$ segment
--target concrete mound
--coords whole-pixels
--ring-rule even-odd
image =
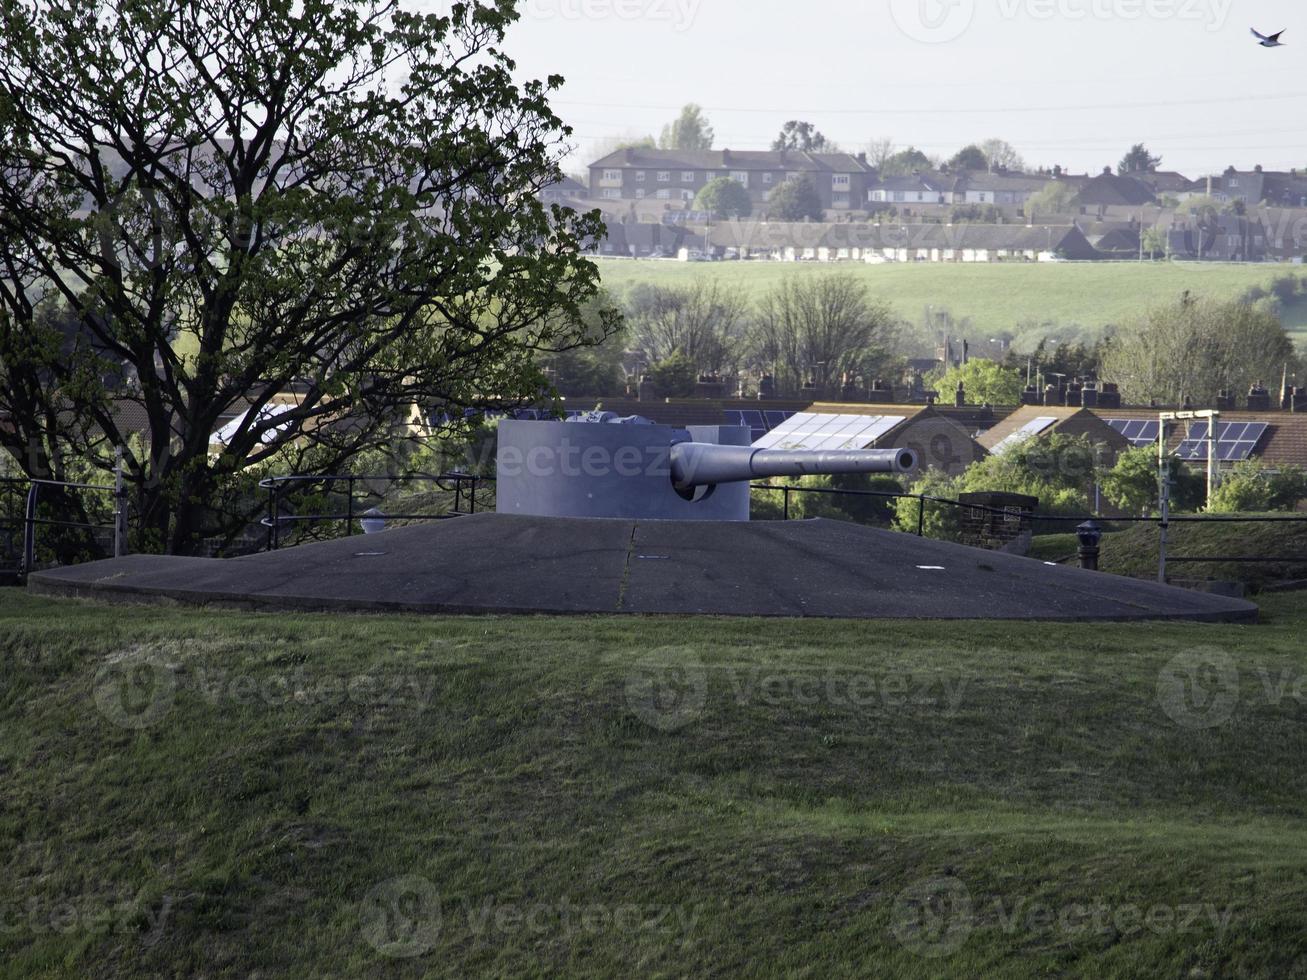
[[[735,523],[529,517],[489,513],[226,560],[138,555],[36,573],[29,577],[29,590],[40,594],[258,609],[388,611],[471,614],[643,614],[922,619],[984,619],[1090,621],[1166,620],[1255,621],[1258,609],[1252,603],[829,520]]]

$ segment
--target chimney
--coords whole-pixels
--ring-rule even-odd
[[[856,157],[859,163],[865,165],[867,164],[867,154],[864,152],[859,152]]]

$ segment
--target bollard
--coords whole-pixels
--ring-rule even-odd
[[[1088,521],[1078,526],[1076,533],[1079,541],[1078,555],[1081,567],[1086,570],[1097,571],[1102,531],[1099,525],[1093,521]]]

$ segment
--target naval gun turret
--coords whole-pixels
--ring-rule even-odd
[[[591,413],[566,422],[502,420],[498,426],[497,503],[498,512],[546,516],[728,521],[748,521],[750,480],[823,474],[904,473],[916,468],[916,454],[906,449],[813,451],[754,448],[750,443],[750,429],[737,426],[692,426],[681,428],[659,425],[638,417],[619,418],[611,413]]]

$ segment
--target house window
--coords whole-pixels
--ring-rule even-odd
[[[850,175],[846,174],[834,174],[832,180],[832,184],[834,188],[848,188],[850,184]]]
[[[603,173],[603,179],[606,181],[620,181],[623,175],[621,170],[605,170]]]
[[[764,185],[768,185],[772,184],[773,180],[773,173],[767,172],[762,174],[762,182]]]
[[[660,171],[657,175],[657,181],[661,183],[670,182],[671,176],[670,171]]]
[[[803,175],[798,172],[786,172],[786,180],[791,181],[798,180]]]
[[[691,171],[681,171],[681,179],[683,183],[691,183],[695,182],[695,172]]]
[[[659,189],[656,193],[657,199],[662,200],[666,200],[670,199],[670,191],[666,189]]]
[[[748,185],[748,173],[744,171],[731,171],[729,177],[747,188]]]
[[[1228,185],[1231,188],[1239,188],[1239,182],[1238,178],[1232,178],[1229,178]]]
[[[603,197],[606,199],[618,199],[621,195],[620,190],[615,188],[605,188],[603,191]]]
[[[692,202],[697,197],[694,191],[686,189],[682,189],[680,193],[683,200],[687,202]]]
[[[636,188],[635,195],[636,199],[644,199],[646,195],[646,192],[644,188]]]
[[[642,170],[637,172],[636,170],[635,177],[636,182],[644,182],[646,178],[646,172]]]

